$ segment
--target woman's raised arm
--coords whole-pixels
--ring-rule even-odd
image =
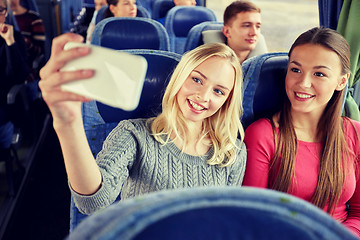
[[[93,70],[87,69],[66,72],[60,70],[67,62],[73,59],[87,55],[91,50],[86,47],[76,48],[65,51],[64,46],[68,41],[82,42],[83,38],[79,35],[68,33],[60,36],[54,39],[52,45],[51,57],[44,67],[41,69],[39,86],[42,92],[43,98],[49,108],[53,118],[53,125],[59,139],[63,154],[66,169],[69,181],[74,191],[84,195],[90,195],[96,192],[101,185],[102,177],[91,151],[87,141],[83,125],[81,113],[81,103],[90,99],[68,92],[61,90],[61,85],[67,82],[89,78],[94,74]]]

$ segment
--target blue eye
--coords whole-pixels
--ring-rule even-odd
[[[200,79],[195,77],[192,78],[194,82],[201,84],[202,83]]]
[[[214,89],[214,92],[219,95],[225,95],[225,94],[222,90],[218,89]]]

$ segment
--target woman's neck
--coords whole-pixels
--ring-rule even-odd
[[[183,133],[182,134],[181,138],[177,137],[176,137],[174,133],[171,137],[174,141],[174,143],[179,149],[184,150],[184,152],[190,155],[196,156],[200,156],[206,154],[210,148],[210,140],[208,136],[203,136],[204,132],[203,130],[203,126],[198,124],[191,124],[191,122],[188,126],[187,132]],[[183,135],[187,136],[186,137],[186,141],[185,143],[185,139]]]
[[[308,115],[307,113],[303,114],[303,113],[299,114],[297,113],[291,112],[292,118],[292,123],[294,127],[294,129],[296,133],[297,139],[302,141],[309,142],[318,142],[317,136],[318,124],[320,120],[321,115],[316,115],[309,113]]]

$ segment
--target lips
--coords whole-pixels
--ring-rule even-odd
[[[189,99],[187,99],[188,103],[192,109],[193,108],[194,110],[201,111],[208,109],[203,106]]]
[[[256,42],[256,40],[254,39],[246,39],[247,42],[251,44],[257,43]]]
[[[298,92],[293,93],[295,94],[296,99],[303,101],[304,101],[311,98],[315,97],[315,95],[304,93]]]

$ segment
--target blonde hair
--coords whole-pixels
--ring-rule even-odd
[[[233,50],[224,44],[220,43],[211,43],[202,45],[191,51],[184,54],[181,60],[174,71],[165,92],[162,103],[162,113],[151,122],[151,131],[157,141],[163,144],[165,144],[171,141],[170,136],[173,135],[187,143],[187,134],[192,132],[189,124],[182,114],[176,98],[177,94],[185,81],[193,70],[203,62],[212,57],[217,57],[225,59],[231,64],[235,72],[234,86],[222,107],[214,114],[210,117],[204,120],[200,140],[209,136],[214,152],[213,156],[208,161],[208,165],[218,165],[222,167],[233,164],[237,156],[236,151],[237,147],[236,142],[238,136],[243,140],[244,131],[240,120],[242,111],[242,74],[240,62]]]

